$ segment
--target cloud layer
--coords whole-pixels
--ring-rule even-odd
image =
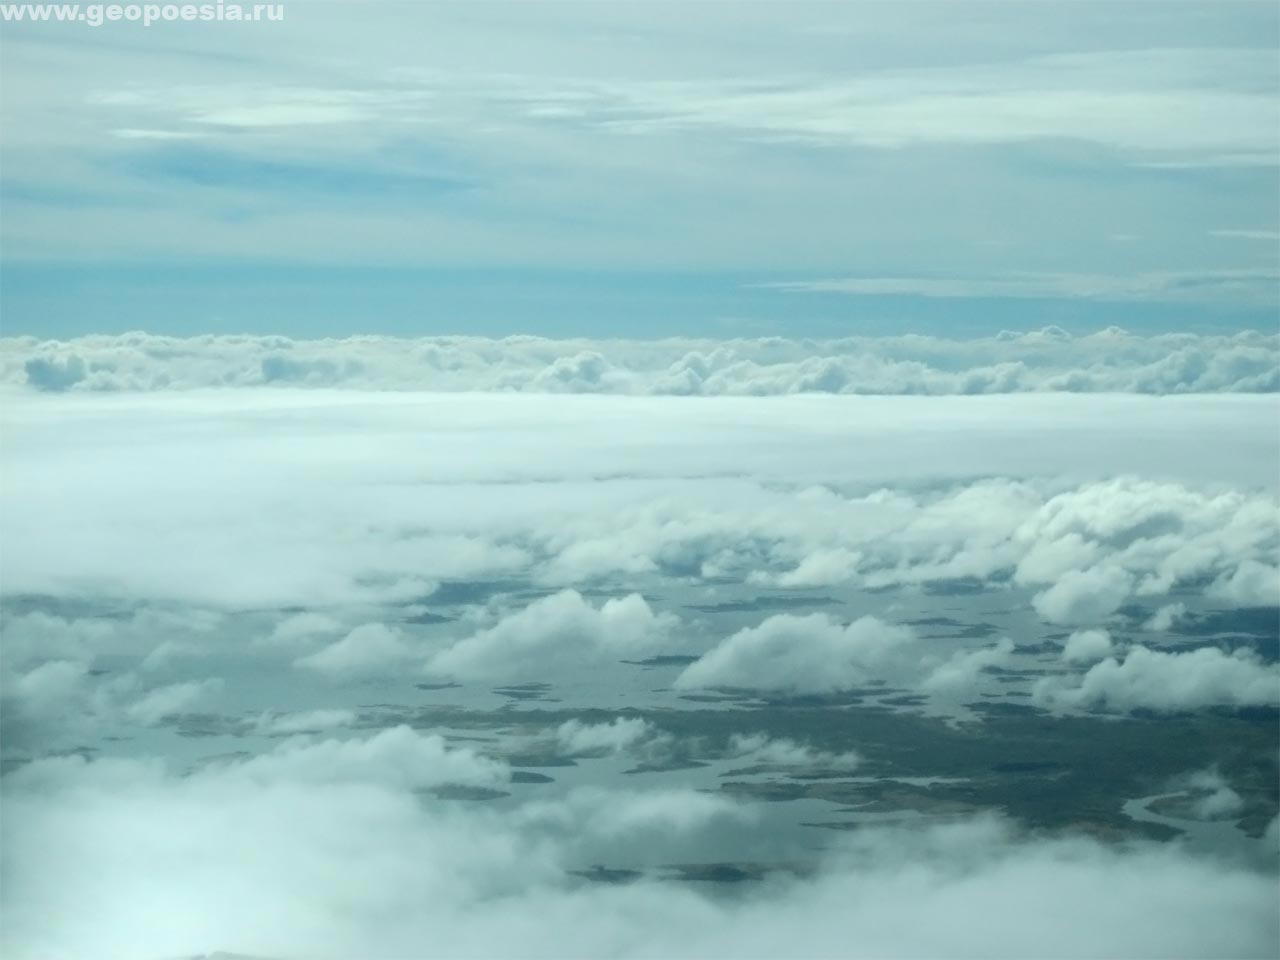
[[[1050,621],[1093,627],[1131,597],[1157,597],[1186,584],[1201,584],[1224,605],[1254,605],[1274,595],[1280,558],[1273,403],[1260,397],[723,398],[692,403],[680,398],[521,397],[257,390],[168,394],[13,396],[7,403],[4,575],[8,591],[137,597],[213,608],[423,601],[442,581],[522,577],[555,589],[644,576],[746,580],[761,590],[850,586],[877,589],[970,578],[1036,593],[1038,613]],[[334,623],[331,612],[313,610],[279,625],[273,645],[310,657],[315,637],[335,642],[360,623]],[[343,659],[340,645],[315,664]],[[85,629],[122,631],[118,623]]]
[[[40,956],[95,956],[108,960],[229,950],[254,955],[319,957],[777,957],[1047,956],[1260,957],[1273,954],[1277,935],[1273,877],[1219,860],[1197,859],[1178,847],[1108,847],[1081,838],[1025,839],[991,819],[906,831],[868,828],[833,850],[810,879],[775,880],[739,897],[712,898],[689,886],[645,881],[622,887],[576,883],[566,870],[621,844],[646,844],[658,857],[676,855],[701,831],[736,814],[724,801],[687,791],[577,792],[560,801],[529,804],[510,818],[413,794],[418,785],[491,772],[466,751],[442,749],[436,739],[393,729],[364,742],[288,744],[253,760],[226,762],[182,778],[153,762],[43,760],[5,780],[3,834],[9,876],[23,876],[22,885],[6,884],[5,956],[23,960]]]
[[[446,391],[505,391],[668,395],[771,395],[799,393],[949,395],[1056,391],[1161,394],[1217,392],[1274,392],[1280,389],[1280,337],[1266,333],[1133,335],[1113,327],[1082,338],[1052,328],[965,341],[926,336],[860,337],[823,341],[773,338],[725,340],[553,340],[517,336],[502,340],[456,337],[404,340],[369,336],[338,340],[292,340],[284,337],[206,336],[184,339],[136,333],[51,342],[25,337],[0,340],[0,382],[46,391],[87,390],[159,390],[262,385]]]

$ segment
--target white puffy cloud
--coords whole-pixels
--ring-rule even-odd
[[[694,852],[688,845],[697,841],[698,834],[717,821],[749,822],[756,819],[752,810],[711,792],[676,788],[618,791],[587,787],[575,789],[562,799],[544,802],[529,802],[516,811],[515,819],[521,827],[538,832],[549,829],[561,835],[576,835],[573,845],[590,849],[593,856],[608,855],[616,857],[628,852],[635,857],[649,844],[670,854],[682,850],[671,846],[672,841],[682,842],[684,855]]]
[[[353,629],[341,639],[313,653],[296,659],[294,665],[301,668],[318,672],[336,679],[344,677],[384,672],[415,657],[415,649],[404,640],[400,631],[380,623],[367,623]]]
[[[125,713],[130,719],[145,725],[153,725],[169,715],[183,711],[219,692],[223,686],[221,678],[207,678],[199,681],[186,681],[156,688],[147,692],[144,696],[125,707]]]
[[[246,778],[257,783],[306,784],[373,783],[404,789],[420,788],[449,783],[492,784],[507,780],[507,770],[501,763],[480,756],[471,750],[449,748],[441,736],[418,733],[405,725],[381,731],[366,739],[328,739],[314,742],[304,737],[290,738],[268,752],[225,765],[224,771],[210,776]]]
[[[862,617],[847,626],[824,614],[797,615],[783,614],[770,617],[757,626],[746,628],[729,637],[684,670],[674,683],[680,689],[721,686],[767,689],[797,692],[834,692],[881,679],[885,668],[899,660],[901,649],[914,647],[915,637],[909,628],[888,624],[874,617]]]
[[[86,367],[83,359],[78,354],[72,354],[62,357],[33,357],[21,365],[28,384],[38,390],[55,392],[70,389],[85,379]]]
[[[28,748],[44,738],[56,741],[59,734],[90,736],[103,725],[112,724],[154,726],[170,715],[213,701],[225,685],[221,678],[208,676],[198,679],[158,685],[144,683],[140,674],[126,671],[101,680],[92,676],[89,660],[67,660],[55,659],[42,662],[25,670],[7,667],[0,679],[0,691],[5,721],[21,721],[8,729],[9,745],[28,740],[34,732],[36,739],[27,743]]]
[[[1177,602],[1160,606],[1142,626],[1146,630],[1160,632],[1167,631],[1185,615],[1186,611],[1185,603]]]
[[[331,616],[310,611],[305,611],[288,616],[277,623],[268,637],[263,638],[262,642],[289,645],[307,642],[318,636],[335,633],[341,629],[341,624]]]
[[[920,689],[927,693],[953,693],[962,694],[972,689],[984,668],[1006,666],[1014,649],[1013,641],[1007,637],[999,639],[993,646],[967,651],[957,651],[944,661],[931,669],[920,683]],[[925,659],[926,663],[932,663],[931,659]]]
[[[53,615],[40,610],[4,617],[0,624],[0,634],[4,647],[4,658],[0,670],[12,671],[33,663],[58,658],[88,662],[106,655],[149,656],[151,668],[198,649],[217,631],[222,622],[217,612],[191,607],[165,607],[139,606],[128,615]]]
[[[796,587],[800,588],[832,586],[852,580],[856,575],[859,562],[862,558],[861,554],[841,547],[831,548],[820,548],[805,556],[795,568],[775,576],[772,580],[778,587]],[[763,582],[769,582],[768,577],[762,577]]]
[[[33,662],[50,659],[88,660],[116,635],[117,628],[114,623],[97,620],[68,618],[50,615],[39,610],[24,614],[6,617],[0,625],[0,636],[3,642],[4,653],[2,669],[8,672]]]
[[[565,590],[536,601],[460,641],[432,657],[428,665],[430,672],[464,678],[493,679],[548,675],[558,669],[595,662],[606,662],[651,652],[675,624],[674,616],[655,613],[641,595],[633,594],[608,600],[597,609],[574,590]]]
[[[1056,537],[1047,533],[1042,536],[1038,530],[1034,536],[1023,536],[1030,543],[1026,553],[1019,559],[1014,577],[1021,583],[1040,583],[1053,582],[1063,575],[1092,565],[1103,549],[1097,541],[1089,539],[1074,531]]]
[[[1280,553],[1276,498],[1266,492],[1194,486],[1123,477],[1062,487],[1050,483],[999,478],[920,491],[884,488],[842,495],[827,487],[809,486],[792,491],[765,490],[748,484],[696,485],[679,501],[669,495],[624,505],[601,516],[587,511],[561,515],[540,536],[540,553],[551,555],[541,572],[550,583],[658,572],[682,576],[740,576],[765,586],[810,587],[849,583],[880,587],[959,577],[986,579],[1013,572],[1013,586],[1044,587],[1040,613],[1053,622],[1088,624],[1107,617],[1133,594],[1158,595],[1180,584],[1212,577],[1230,578],[1248,559],[1267,567]]]
[[[1104,659],[1112,655],[1113,649],[1111,637],[1108,631],[1100,629],[1075,630],[1069,636],[1063,647],[1061,655],[1063,660],[1072,664],[1091,664]]]
[[[23,671],[6,668],[0,690],[3,694],[5,718],[36,723],[41,737],[56,739],[55,732],[76,733],[80,736],[89,736],[99,723],[120,723],[153,726],[172,714],[182,712],[215,699],[223,687],[222,678],[209,676],[162,685],[144,685],[138,673],[124,672],[98,683],[91,675],[90,660],[51,659]],[[10,745],[28,736],[15,728],[9,731]]]
[[[1200,798],[1195,802],[1194,811],[1199,818],[1209,820],[1230,818],[1239,813],[1243,809],[1244,805],[1242,798],[1228,786],[1223,785],[1207,795]]]
[[[874,683],[904,684],[934,693],[962,693],[973,685],[983,667],[1002,663],[1014,649],[1007,638],[990,648],[955,652],[948,657],[926,648],[910,628],[887,623],[873,616],[864,616],[846,625],[825,614],[796,615],[778,614],[729,636],[689,666],[675,679],[676,688],[733,687],[801,693],[832,693]]]
[[[1117,610],[1129,595],[1132,587],[1131,577],[1122,570],[1107,565],[1083,570],[1068,570],[1052,587],[1036,595],[1033,600],[1034,609],[1049,623],[1071,625],[1100,623]]]
[[[8,667],[4,674],[4,698],[6,705],[28,715],[54,717],[68,710],[75,699],[83,695],[87,666],[84,661],[56,659],[44,661],[23,673]]]
[[[1198,818],[1207,820],[1226,819],[1238,814],[1244,809],[1244,802],[1240,795],[1235,791],[1216,768],[1198,771],[1187,778],[1187,786],[1193,791],[1192,812]]]
[[[617,717],[611,723],[590,724],[574,719],[567,720],[556,729],[557,746],[561,753],[567,756],[579,756],[603,753],[618,753],[656,734],[653,725],[640,718]]]
[[[1232,573],[1223,575],[1212,587],[1211,594],[1239,605],[1274,606],[1280,605],[1280,566],[1246,558]]]
[[[1185,652],[1162,652],[1134,644],[1122,657],[1110,656],[1093,665],[1082,677],[1046,677],[1037,682],[1032,691],[1037,703],[1052,708],[1094,708],[1123,711],[1141,708],[1160,711],[1192,710],[1215,705],[1233,706],[1280,705],[1280,665],[1263,663],[1252,651],[1240,649],[1228,654],[1215,647],[1204,647]]]
[[[834,753],[815,749],[810,746],[785,738],[771,738],[766,733],[748,734],[735,734],[730,738],[729,749],[736,758],[748,763],[782,767],[792,767],[808,769],[839,769],[852,772],[861,760],[855,752]]]
[[[356,715],[353,711],[345,709],[318,709],[282,714],[272,711],[265,712],[253,722],[253,731],[259,735],[276,736],[318,732],[351,725],[356,720]]]

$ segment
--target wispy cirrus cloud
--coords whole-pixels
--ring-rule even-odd
[[[932,297],[949,277],[1004,298],[1027,295],[1166,304],[1269,305],[1246,249],[1206,239],[1207,232],[1275,207],[1273,169],[1280,154],[1271,15],[1259,5],[1185,5],[1176,13],[999,9],[932,6],[926,22],[884,4],[847,7],[756,4],[750,15],[711,8],[673,24],[656,6],[624,12],[527,4],[515,16],[527,29],[520,55],[494,56],[494,16],[426,6],[374,17],[337,4],[276,26],[295,52],[284,65],[265,36],[194,35],[164,55],[131,46],[14,42],[6,52],[8,106],[6,175],[23,186],[6,204],[6,249],[35,260],[266,259],[285,262],[647,269],[803,270],[833,276],[855,263],[864,278],[906,278],[921,256],[936,269]],[[229,172],[221,184],[146,172],[165,165],[164,149],[197,143]],[[430,180],[486,185],[442,206]],[[122,209],[76,204],[70,188],[112,198]],[[561,29],[590,29],[591,45],[565,46]],[[1192,273],[1206,275],[1194,293],[1178,287]],[[398,205],[415,200],[411,224]]]
[[[791,292],[838,293],[869,296],[904,295],[953,299],[979,298],[1048,299],[1062,298],[1107,301],[1186,303],[1203,302],[1241,302],[1267,305],[1280,302],[1280,269],[1264,268],[1122,274],[1029,273],[990,277],[933,277],[929,276],[863,277],[773,282],[763,286]],[[1219,235],[1266,239],[1276,235],[1260,232],[1219,231]]]

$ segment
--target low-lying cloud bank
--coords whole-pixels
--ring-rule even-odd
[[[0,339],[0,383],[47,391],[156,390],[269,385],[403,390],[560,392],[650,395],[772,395],[802,393],[952,395],[1047,391],[1164,394],[1216,392],[1274,392],[1280,389],[1280,336],[1250,331],[1227,336],[1181,334],[1138,336],[1114,327],[1080,338],[1050,326],[1038,331],[956,341],[929,336],[855,337],[827,341],[774,338],[723,340],[673,339],[653,341],[443,337],[410,340],[380,337],[301,341],[283,337],[203,336],[183,339],[138,333],[47,342],[30,337]]]
[[[1273,875],[1221,859],[1200,859],[1178,846],[1107,847],[1082,837],[1026,838],[993,818],[906,831],[871,827],[842,840],[808,878],[775,877],[729,898],[712,898],[692,885],[651,878],[620,886],[585,882],[570,872],[596,862],[688,862],[705,836],[736,824],[751,830],[749,811],[694,790],[578,791],[504,812],[435,799],[422,788],[441,782],[491,782],[502,768],[402,727],[363,741],[291,741],[253,760],[230,759],[183,777],[152,761],[55,759],[40,760],[4,779],[5,923],[0,945],[8,958],[62,957],[137,958],[194,955],[221,950],[270,957],[802,957],[1261,957],[1274,955],[1278,936]]]

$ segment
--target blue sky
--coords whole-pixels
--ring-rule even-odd
[[[1280,231],[1280,15],[1273,3],[489,3],[292,2],[282,24],[6,24],[0,34],[0,330],[51,337],[142,329],[160,333],[269,332],[301,337],[371,332],[649,336],[942,332],[963,336],[1052,324],[1085,332],[1114,324],[1137,330],[1275,329]]]

